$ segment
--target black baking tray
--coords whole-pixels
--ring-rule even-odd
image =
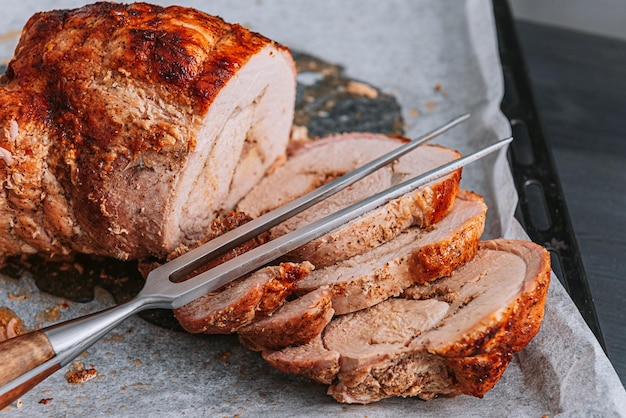
[[[499,44],[499,50],[503,71],[505,92],[501,108],[511,124],[514,139],[509,151],[509,161],[519,198],[516,217],[532,240],[550,250],[553,271],[567,291],[590,328],[605,351],[606,349],[591,293],[553,158],[551,150],[545,139],[522,52],[517,36],[514,20],[507,0],[492,0]]]

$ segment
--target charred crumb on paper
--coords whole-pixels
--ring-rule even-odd
[[[99,375],[98,371],[93,368],[88,369],[80,370],[69,372],[67,372],[65,376],[67,383],[72,384],[81,384],[93,379]]]
[[[448,93],[446,89],[445,91],[441,82],[437,82],[434,87],[434,91],[444,97],[447,97]]]
[[[223,364],[227,365],[227,366],[231,364],[230,361],[231,355],[232,357],[232,352],[230,351],[224,351],[217,353],[216,356]]]
[[[22,301],[30,299],[28,298],[30,297],[26,294],[15,294],[11,292],[9,293],[8,294],[8,298],[11,300],[17,300]]]
[[[86,382],[95,378],[99,375],[98,371],[97,371],[92,364],[89,369],[86,369],[83,363],[78,361],[74,361],[69,367],[69,371],[65,374],[65,378],[68,384],[81,384]]]
[[[46,308],[35,315],[36,322],[46,323],[57,322],[61,319],[61,310],[66,310],[70,307],[67,303],[63,302],[62,303],[54,306],[50,308]]]

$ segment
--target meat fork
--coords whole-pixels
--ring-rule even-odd
[[[127,302],[90,315],[78,318],[10,339],[0,344],[0,358],[2,362],[0,369],[0,410],[30,390],[53,373],[66,365],[131,315],[146,309],[162,308],[174,309],[253,271],[294,249],[393,199],[403,195],[508,145],[513,138],[507,138],[466,156],[455,160],[352,205],[320,220],[271,241],[185,281],[177,281],[211,260],[322,200],[334,194],[414,149],[418,146],[468,119],[469,115],[465,114],[423,136],[409,142],[381,157],[279,208],[241,226],[153,270],[148,276],[144,287],[137,297]]]

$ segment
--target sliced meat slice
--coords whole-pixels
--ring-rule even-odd
[[[234,333],[240,328],[267,316],[279,308],[293,291],[297,283],[312,270],[313,266],[309,263],[305,262],[300,264],[283,263],[279,266],[265,267],[218,290],[203,296],[188,304],[174,310],[174,315],[184,329],[191,333],[222,334]]]
[[[330,287],[334,293],[332,304],[337,315],[353,312],[376,304],[390,297],[397,296],[413,284],[431,280],[448,275],[455,269],[468,262],[476,253],[480,237],[483,232],[487,208],[481,196],[462,190],[457,197],[453,210],[441,221],[427,228],[411,227],[392,240],[367,252],[330,266],[316,270],[298,284],[297,291],[300,295],[322,286]]]
[[[341,372],[346,372],[377,364],[382,360],[406,351],[414,338],[434,328],[447,314],[449,307],[447,303],[438,301],[434,299],[417,301],[413,300],[392,298],[363,311],[337,317],[326,329],[324,335],[324,344],[329,350],[336,351],[341,354],[340,362]]]
[[[321,335],[318,335],[308,343],[299,346],[289,347],[276,351],[268,350],[262,352],[263,358],[271,365],[282,372],[304,376],[318,382],[325,384],[331,384],[339,370],[339,360],[340,356],[338,352],[329,350],[324,345]]]
[[[392,201],[303,246],[289,254],[285,259],[291,261],[308,260],[318,268],[330,265],[366,251],[392,239],[405,229],[413,225],[424,227],[439,222],[450,210],[459,189],[461,169],[422,188]],[[285,163],[263,179],[238,205],[237,209],[255,217],[286,203],[368,162],[401,145],[407,140],[380,135],[364,134],[345,134],[330,137],[311,143],[298,149]],[[424,145],[381,170],[272,229],[271,234],[272,238],[280,236],[362,199],[459,157],[459,153],[441,146]]]
[[[331,302],[332,293],[329,289],[319,288],[297,299],[287,302],[271,315],[238,330],[239,338],[242,344],[249,349],[256,351],[275,350],[290,346],[306,344],[319,335],[332,318],[334,313]]]
[[[437,329],[430,332],[427,339],[416,339],[414,345],[427,345],[429,349],[447,357],[464,357],[503,348],[512,351],[520,351],[538,331],[543,315],[546,293],[550,278],[550,254],[542,247],[528,241],[515,241],[500,239],[481,242],[477,256],[469,263],[451,276],[435,282],[416,285],[407,290],[406,297],[418,298],[435,297],[450,303],[451,312],[439,325]]]
[[[437,395],[451,396],[466,394],[481,397],[496,384],[511,360],[513,353],[525,347],[540,329],[550,277],[550,256],[543,247],[527,241],[492,240],[482,243],[475,258],[449,276],[430,283],[415,285],[404,295],[419,299],[390,299],[370,308],[335,318],[326,328],[320,341],[301,347],[266,353],[264,358],[281,370],[308,376],[324,376],[324,381],[334,381],[327,392],[340,402],[364,404],[395,396],[418,396],[423,399],[430,399]],[[321,361],[338,355],[338,369],[333,380],[330,375],[337,367],[331,362]],[[310,370],[326,364],[327,370]],[[311,363],[305,363],[310,352]]]

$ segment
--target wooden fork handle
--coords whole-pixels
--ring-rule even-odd
[[[26,334],[12,338],[0,343],[0,410],[12,403],[35,386],[60,368],[60,364],[53,364],[48,368],[19,386],[5,393],[2,389],[3,386],[54,357],[56,354],[47,336],[41,330]]]

